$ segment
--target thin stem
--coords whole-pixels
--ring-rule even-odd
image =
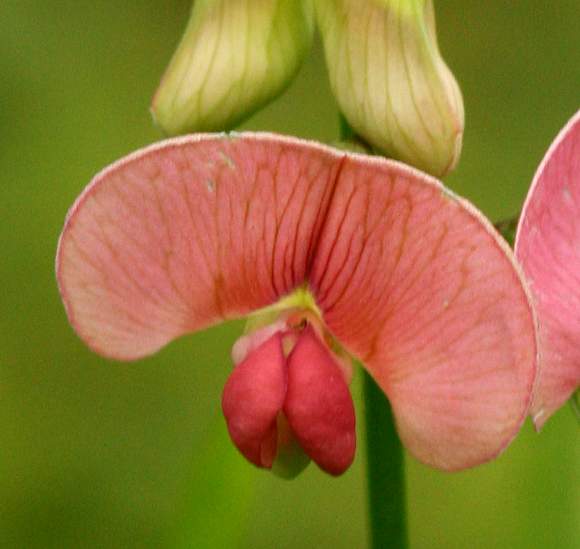
[[[403,449],[395,427],[393,414],[389,402],[382,391],[365,370],[363,383],[367,455],[367,475],[371,544],[371,549],[403,549],[407,547],[405,485],[405,477]]]
[[[504,219],[494,223],[494,226],[499,233],[500,233],[512,248],[514,246],[515,236],[519,219],[519,214],[510,218]]]
[[[367,477],[370,531],[370,545],[372,549],[405,549],[407,544],[405,477],[403,449],[395,427],[393,414],[389,403],[385,395],[368,373],[364,371],[363,389],[367,455]],[[341,113],[340,118],[340,138],[345,141],[356,141],[358,137]]]
[[[580,424],[580,390],[576,390],[576,391],[572,396],[569,401],[571,405],[573,413],[574,413],[575,417],[579,424]]]
[[[346,119],[341,113],[339,116],[339,134],[341,139],[347,141],[356,138],[356,136]]]

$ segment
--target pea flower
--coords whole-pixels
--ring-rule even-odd
[[[464,108],[459,86],[442,58],[437,45],[433,4],[431,0],[321,0],[316,3],[317,17],[324,43],[327,64],[332,88],[341,109],[353,129],[381,152],[437,175],[443,175],[454,168],[460,156],[464,124]]]
[[[439,176],[453,169],[460,156],[464,124],[463,102],[459,87],[438,49],[432,0],[315,0],[315,14],[322,37],[331,85],[341,110],[355,132],[378,151]],[[282,92],[296,73],[311,44],[314,24],[312,2],[308,0],[206,0],[195,2],[190,21],[153,100],[152,111],[157,122],[169,134],[230,129]]]
[[[355,455],[355,412],[348,387],[352,356],[361,362],[391,401],[401,439],[411,453],[424,463],[445,470],[460,470],[494,458],[511,442],[528,413],[536,371],[536,334],[534,316],[525,285],[508,247],[480,213],[433,178],[397,162],[348,153],[306,141],[267,134],[195,135],[169,140],[130,155],[98,174],[69,210],[56,258],[57,280],[69,319],[79,336],[98,354],[121,360],[133,360],[154,353],[175,338],[233,318],[249,317],[248,330],[232,347],[234,367],[223,391],[222,406],[231,438],[243,455],[257,466],[293,474],[311,459],[327,472],[336,476],[348,468]]]
[[[515,252],[530,283],[538,315],[542,367],[537,390],[531,412],[536,427],[540,429],[551,415],[570,398],[580,385],[580,110],[560,132],[546,154],[535,175],[522,212],[516,235]]]
[[[217,131],[233,127],[281,93],[292,80],[311,46],[314,26],[312,6],[310,0],[205,0],[194,2],[190,19],[184,35],[165,73],[153,100],[151,110],[155,120],[170,135],[192,131]]]

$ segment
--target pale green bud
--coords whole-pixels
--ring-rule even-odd
[[[282,92],[295,75],[311,46],[314,22],[313,12],[310,0],[196,0],[184,35],[169,65],[153,100],[151,110],[157,124],[168,134],[178,134],[193,131],[212,131],[230,129]]]
[[[460,155],[464,123],[464,109],[460,90],[452,74],[441,57],[437,44],[432,0],[316,0],[316,13],[322,35],[332,88],[342,111],[352,128],[372,146],[387,155],[439,176],[453,169]]]

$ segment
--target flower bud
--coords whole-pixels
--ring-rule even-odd
[[[311,45],[313,30],[313,11],[309,0],[196,0],[184,35],[169,65],[153,100],[151,110],[156,123],[166,132],[173,135],[193,131],[211,131],[231,129],[280,93],[290,83]]]
[[[455,167],[460,154],[464,122],[463,102],[459,88],[452,74],[441,57],[436,40],[434,12],[432,0],[317,0],[316,13],[322,35],[332,88],[342,111],[352,128],[372,146],[389,157],[398,159],[438,176],[443,175]]]

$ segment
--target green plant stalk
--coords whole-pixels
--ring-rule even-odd
[[[370,548],[375,549],[403,549],[407,547],[405,476],[403,449],[395,427],[394,418],[390,404],[382,391],[368,373],[364,370],[363,388],[367,459],[367,477],[370,533]]]
[[[371,549],[406,549],[407,543],[405,476],[403,448],[396,430],[392,409],[385,395],[365,369],[363,383],[364,412],[366,436],[368,504],[369,508],[370,545]],[[344,117],[340,115],[339,125],[340,139],[344,141],[355,141],[357,137]]]

